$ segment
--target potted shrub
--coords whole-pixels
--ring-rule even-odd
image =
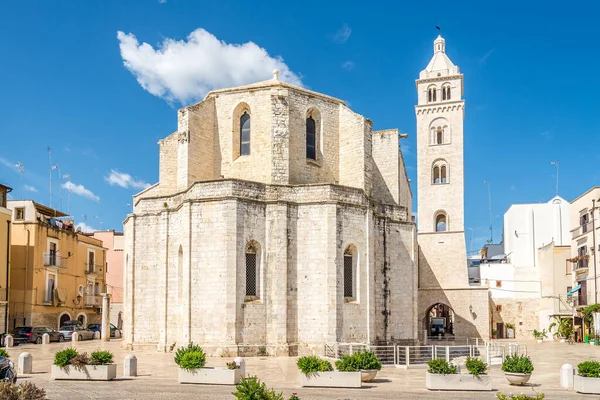
[[[511,385],[522,385],[528,382],[534,369],[531,360],[527,355],[508,355],[504,361],[501,368]]]
[[[301,373],[301,386],[326,387],[339,387],[352,388],[361,387],[361,374],[359,371],[347,372],[334,371],[330,362],[315,356],[306,356],[298,358],[297,365]]]
[[[492,339],[497,339],[497,331],[496,329],[492,329]]]
[[[236,391],[232,393],[236,399],[241,400],[259,399],[262,400],[284,400],[283,393],[277,392],[273,389],[268,389],[265,384],[256,377],[250,377],[244,378],[236,385]],[[289,400],[299,400],[299,398],[294,392]]]
[[[354,372],[358,371],[361,372],[361,380],[364,382],[369,382],[373,380],[382,366],[381,363],[373,352],[366,350],[360,351],[350,355],[345,355],[335,363],[337,370],[344,372]]]
[[[467,357],[466,366],[469,374],[460,374],[457,366],[449,363],[444,359],[435,359],[428,362],[428,369],[426,373],[426,387],[430,390],[449,390],[472,391],[491,391],[491,377],[487,376],[488,365],[482,361],[476,358]]]
[[[231,385],[238,384],[243,377],[243,373],[238,364],[234,362],[228,363],[226,367],[205,367],[206,356],[202,348],[198,345],[191,343],[186,347],[182,347],[177,350],[174,359],[179,368],[178,373],[178,383],[214,384]]]
[[[559,338],[561,342],[565,342],[565,340],[570,338],[573,334],[572,320],[569,318],[565,318],[555,317],[555,321],[549,325],[549,331],[556,327],[556,331],[552,336]]]
[[[543,339],[546,338],[547,338],[547,333],[546,329],[541,330],[543,331],[538,331],[534,329],[532,333],[538,344],[539,343],[543,343]]]
[[[510,339],[516,338],[515,337],[515,329],[514,324],[510,323],[506,323],[507,338]]]
[[[78,353],[76,349],[72,348],[67,348],[56,352],[51,372],[52,379],[57,380],[95,380],[108,381],[116,378],[116,364],[113,363],[113,354],[108,351],[98,351],[92,352],[90,357],[87,353]]]
[[[600,362],[594,361],[585,361],[577,365],[577,373],[574,377],[574,390],[580,393],[595,394],[600,394]]]

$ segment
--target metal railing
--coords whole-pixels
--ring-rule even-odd
[[[86,263],[86,267],[85,274],[98,274],[102,272],[102,267],[99,265],[98,264]]]
[[[581,269],[586,269],[588,268],[589,260],[587,259],[581,259],[574,263],[574,270],[577,271]]]
[[[59,256],[55,253],[45,253],[44,252],[43,257],[44,266],[52,266],[56,267],[65,268],[67,267],[67,258]]]
[[[86,307],[100,307],[102,304],[102,296],[98,295],[89,295],[85,296],[85,303]]]
[[[584,224],[579,226],[571,231],[572,235],[572,239],[574,239],[593,230],[593,224],[592,222],[588,222]]]

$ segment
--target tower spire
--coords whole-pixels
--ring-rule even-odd
[[[445,53],[445,39],[440,35],[438,35],[434,42],[434,54],[437,53],[442,52],[440,53]]]

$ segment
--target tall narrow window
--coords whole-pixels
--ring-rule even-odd
[[[250,155],[250,137],[251,133],[250,126],[250,115],[245,112],[240,118],[240,155]]]
[[[443,132],[441,128],[439,128],[438,127],[436,136],[437,140],[437,144],[443,144]]]
[[[433,183],[435,184],[439,184],[440,182],[440,170],[438,166],[435,166],[433,170]]]
[[[249,245],[245,252],[246,274],[246,296],[257,296],[257,252],[253,245]]]
[[[446,166],[442,166],[441,169],[441,183],[447,183],[447,179]]]
[[[432,98],[433,100],[431,101],[436,102],[436,94],[437,90],[435,89],[436,88],[432,89],[433,93]]]
[[[435,222],[436,228],[436,232],[445,232],[447,229],[447,222],[446,215],[443,213],[439,213],[436,217]]]
[[[428,91],[428,102],[432,102],[432,91],[430,88]]]
[[[316,160],[316,124],[314,119],[310,115],[306,121],[306,157],[310,159]]]
[[[451,98],[451,89],[448,85],[448,87],[446,87],[446,100],[450,100]]]
[[[344,279],[344,298],[354,298],[354,253],[350,245],[344,252],[343,263],[344,271],[343,269]]]
[[[442,89],[442,100],[446,100],[446,89],[444,86]]]

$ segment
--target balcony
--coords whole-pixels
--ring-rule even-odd
[[[573,266],[574,271],[579,272],[583,272],[583,271],[588,269],[589,260],[585,258],[578,260]]]
[[[66,268],[67,266],[67,259],[68,258],[59,256],[55,253],[44,253],[43,256],[44,266],[56,267],[61,268]]]
[[[572,239],[576,239],[578,237],[588,233],[592,231],[593,229],[593,225],[592,221],[587,223],[579,226],[571,231],[572,235]]]
[[[85,275],[94,274],[101,274],[102,272],[102,268],[100,265],[88,263],[86,265]]]
[[[89,295],[85,296],[85,306],[88,307],[101,307],[102,305],[102,296],[98,295]]]

